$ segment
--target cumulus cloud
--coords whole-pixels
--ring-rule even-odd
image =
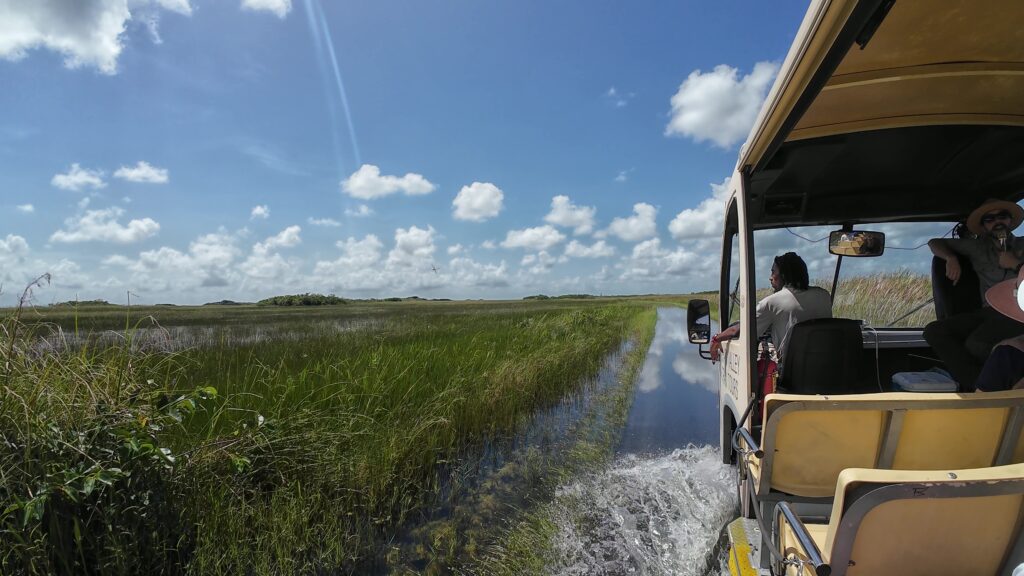
[[[724,208],[729,192],[729,180],[727,176],[720,184],[711,183],[712,192],[710,197],[704,199],[696,208],[683,210],[669,223],[669,230],[673,238],[678,240],[717,237],[721,235],[724,216]]]
[[[147,23],[157,40],[155,9],[169,10],[185,15],[191,14],[191,6],[188,0],[157,0],[153,2],[142,0],[51,0],[23,2],[0,2],[0,58],[16,61],[25,57],[30,50],[42,48],[63,54],[65,67],[73,69],[85,66],[94,67],[104,74],[116,74],[117,60],[123,49],[122,37],[135,11],[141,20]]]
[[[280,248],[291,248],[301,243],[301,227],[294,225],[288,227],[277,234],[255,244],[250,255],[240,264],[239,269],[246,275],[254,278],[265,279],[275,279],[290,276],[299,265],[298,261],[290,261],[274,250]]]
[[[586,234],[590,233],[594,227],[596,211],[596,207],[580,206],[573,204],[568,196],[559,195],[552,198],[551,211],[543,218],[546,222],[559,226],[573,228],[575,235]]]
[[[664,131],[667,136],[681,136],[693,138],[697,142],[708,140],[723,148],[728,148],[745,138],[750,130],[769,87],[774,79],[779,67],[775,62],[758,62],[750,74],[740,77],[738,69],[725,65],[716,66],[713,71],[706,73],[696,70],[691,73],[671,98],[671,118]]]
[[[29,204],[16,205],[16,209],[19,211],[25,213],[33,213],[35,210],[34,205],[29,203]]]
[[[351,237],[344,241],[340,241],[336,244],[342,251],[342,256],[333,261],[320,261],[315,264],[314,274],[321,277],[343,276],[352,274],[358,271],[370,268],[379,263],[382,257],[383,244],[375,235],[369,234],[361,240]]]
[[[569,257],[582,258],[596,258],[609,257],[615,255],[615,248],[607,244],[604,240],[600,240],[590,246],[581,243],[576,240],[572,240],[567,246],[565,250],[565,255]]]
[[[114,172],[113,177],[132,182],[141,183],[146,183],[163,184],[169,181],[168,169],[159,168],[155,167],[144,161],[140,161],[133,167],[122,166]]]
[[[341,182],[342,191],[355,198],[369,200],[387,196],[400,192],[409,195],[422,195],[431,193],[437,188],[420,174],[408,173],[401,177],[381,174],[379,169],[376,165],[364,164],[348,178]]]
[[[6,238],[0,239],[0,264],[8,265],[20,263],[29,252],[29,246],[27,242],[23,237],[9,233]]]
[[[610,225],[607,232],[627,242],[634,242],[654,236],[657,232],[655,218],[658,209],[648,203],[638,203],[633,206],[634,215],[626,218],[615,218]]]
[[[506,239],[500,244],[506,248],[521,248],[531,251],[537,252],[547,250],[561,242],[565,239],[565,236],[552,226],[548,225],[530,228],[520,230],[511,230],[507,232]]]
[[[67,243],[76,243],[93,241],[100,242],[108,242],[124,244],[137,242],[155,235],[160,229],[160,225],[150,218],[132,219],[124,226],[117,221],[124,213],[124,209],[117,206],[105,209],[97,210],[87,210],[82,214],[65,220],[65,229],[54,232],[50,238],[50,242]]]
[[[282,19],[289,13],[292,7],[292,0],[242,0],[241,8],[252,11],[262,11],[269,12]]]
[[[317,218],[309,217],[307,220],[310,225],[322,227],[340,227],[341,223],[333,219],[329,218]]]
[[[434,242],[435,230],[430,226],[426,229],[422,229],[412,226],[407,229],[398,228],[395,232],[395,245],[388,257],[388,265],[394,265],[405,266],[422,265],[430,262],[436,249]]]
[[[345,215],[352,217],[367,217],[374,214],[374,211],[365,204],[361,204],[354,208],[346,208]]]
[[[453,215],[454,219],[478,222],[483,222],[498,215],[503,207],[503,193],[498,187],[491,183],[473,182],[472,184],[462,187],[453,202],[454,210]]]
[[[266,253],[276,248],[288,248],[296,246],[301,243],[301,236],[300,238],[301,226],[294,225],[286,228],[276,235],[269,237],[262,242],[259,242],[254,245],[254,252]]]
[[[507,266],[504,260],[497,264],[490,264],[480,263],[465,257],[451,259],[448,266],[451,283],[457,286],[474,286],[495,288],[509,286]]]
[[[523,257],[520,264],[528,273],[536,275],[545,273],[551,270],[555,264],[559,262],[559,259],[553,256],[546,251],[542,250],[536,254],[529,254]]]
[[[460,244],[456,244],[448,247],[447,250],[447,254],[451,256],[457,255],[464,252],[464,247]]]
[[[85,188],[99,189],[105,187],[106,183],[103,179],[103,172],[99,170],[82,169],[78,163],[73,163],[67,173],[54,175],[51,180],[51,184],[56,187],[66,190],[79,191]]]
[[[269,218],[270,214],[270,210],[268,205],[256,205],[251,210],[250,219],[257,219],[255,218],[265,219]]]
[[[672,276],[686,276],[699,277],[707,272],[709,265],[716,261],[719,256],[718,252],[712,251],[702,252],[681,247],[671,250],[663,248],[659,238],[652,238],[635,245],[630,256],[623,261],[624,271],[621,278],[628,280],[657,280]]]

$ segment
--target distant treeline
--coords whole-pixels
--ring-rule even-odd
[[[595,298],[595,295],[585,294],[570,294],[554,296],[550,296],[542,294],[541,294],[524,297],[523,300],[537,300],[560,299],[588,299]]]
[[[347,304],[347,301],[337,296],[306,293],[304,294],[276,296],[258,301],[258,305],[289,306],[314,306]]]
[[[70,301],[49,304],[50,307],[66,307],[89,306],[106,306],[111,304],[108,301],[100,299],[94,300]]]

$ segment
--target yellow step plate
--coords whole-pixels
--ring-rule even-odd
[[[762,570],[758,568],[758,560],[760,556],[761,537],[759,528],[754,520],[738,518],[728,525],[727,532],[729,540],[728,565],[730,576],[761,576],[769,574],[769,570]]]

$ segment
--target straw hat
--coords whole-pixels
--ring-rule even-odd
[[[969,215],[966,224],[969,230],[976,235],[983,235],[987,232],[981,222],[982,217],[987,213],[996,210],[1006,210],[1011,216],[1012,221],[1009,226],[1010,231],[1016,229],[1024,220],[1024,208],[1021,208],[1017,203],[996,199],[987,199]]]
[[[1019,288],[1024,282],[1024,268],[1022,268],[1017,277],[997,283],[987,290],[985,294],[986,300],[995,310],[1012,319],[1024,323],[1024,289]]]

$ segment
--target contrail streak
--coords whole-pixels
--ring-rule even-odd
[[[362,164],[353,121],[342,76],[333,45],[333,41],[325,18],[319,3],[313,0],[306,0],[307,12],[313,32],[318,51],[322,50],[322,45],[326,46],[335,81],[345,116],[354,156],[357,166]],[[321,43],[321,37],[316,28],[317,20],[323,37],[323,43]]]

